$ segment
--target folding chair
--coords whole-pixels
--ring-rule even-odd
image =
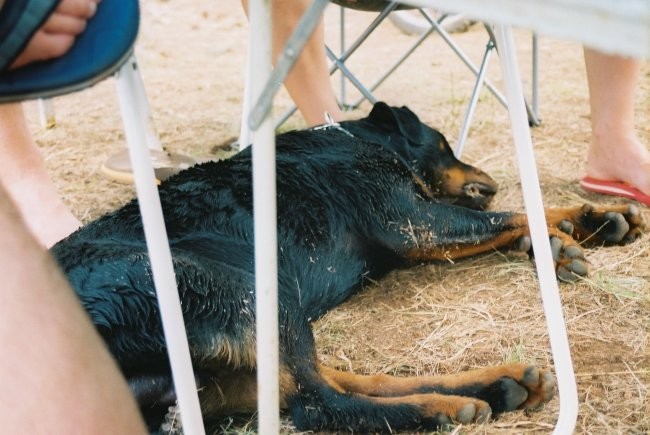
[[[331,62],[330,75],[340,70],[341,75],[340,96],[339,100],[341,105],[349,109],[355,109],[365,100],[374,104],[377,100],[373,93],[398,67],[402,65],[417,48],[431,35],[438,34],[449,47],[476,77],[476,79],[454,151],[458,158],[462,154],[481,90],[484,86],[507,109],[506,97],[485,77],[491,56],[496,48],[496,42],[491,28],[485,24],[487,40],[480,66],[476,66],[444,28],[442,22],[449,15],[444,13],[435,19],[427,9],[406,6],[395,1],[377,0],[330,0],[340,6],[340,51],[338,55],[327,45],[326,52]],[[371,84],[367,86],[351,71],[346,62],[384,21],[397,13],[413,12],[406,9],[412,9],[422,16],[421,23],[423,30],[409,48],[405,50],[385,72]],[[347,44],[345,40],[345,9],[377,13],[377,15],[352,43]],[[537,41],[534,35],[533,46],[532,104],[525,103],[530,125],[540,125],[537,109]],[[361,95],[357,100],[348,103],[346,92],[346,82],[351,83]],[[280,126],[296,111],[294,106],[278,118],[276,126]]]
[[[4,2],[0,17],[0,103],[13,102],[37,98],[49,98],[83,89],[113,75],[118,77],[118,92],[127,141],[133,166],[136,188],[162,319],[174,381],[184,425],[189,433],[201,435],[204,431],[190,356],[165,227],[153,169],[147,148],[147,126],[148,113],[138,97],[142,87],[134,73],[134,63],[126,61],[131,58],[139,24],[139,8],[137,0],[103,0],[99,5],[95,16],[67,54],[55,60],[35,63],[7,72],[7,67],[58,4],[58,0],[34,0],[27,2]]]
[[[289,40],[274,69],[270,72],[270,15],[268,2],[257,0],[250,3],[251,35],[251,49],[248,76],[256,88],[248,93],[245,107],[251,107],[250,113],[245,113],[245,126],[256,133],[253,146],[255,234],[265,234],[265,246],[255,246],[256,278],[257,360],[266,362],[257,368],[259,433],[279,433],[277,287],[277,245],[274,228],[276,224],[275,193],[274,125],[271,115],[273,97],[320,18],[329,0],[315,0]],[[550,246],[540,187],[514,47],[511,27],[504,25],[495,25],[493,35],[500,49],[500,61],[506,87],[506,95],[533,247],[552,353],[554,358],[560,399],[560,413],[554,434],[572,433],[577,419],[578,405],[577,388]]]
[[[340,100],[345,107],[356,108],[366,99],[372,103],[378,101],[372,94],[428,37],[438,34],[458,58],[476,77],[475,81],[454,151],[458,158],[462,155],[481,90],[484,86],[504,108],[509,109],[504,95],[486,77],[488,67],[492,55],[497,48],[495,36],[490,26],[482,23],[487,35],[487,40],[480,64],[478,67],[454,40],[444,24],[445,20],[451,15],[443,12],[434,17],[431,10],[421,8],[411,9],[397,3],[375,0],[367,0],[368,4],[356,2],[352,3],[347,0],[331,0],[340,5],[341,27],[341,45],[340,54],[336,55],[331,49],[327,48],[327,54],[333,64],[330,73],[334,73],[338,69],[341,73]],[[387,18],[398,24],[394,17],[403,17],[416,12],[421,16],[418,25],[416,39],[410,47],[377,79],[370,85],[366,87],[344,63],[367,40],[372,32]],[[345,9],[370,10],[383,6],[378,15],[358,37],[348,46],[345,41]],[[524,100],[529,124],[535,126],[540,124],[538,111],[537,76],[537,35],[533,35],[532,44],[532,79],[531,104]],[[346,102],[346,81],[350,81],[362,96],[353,102]]]

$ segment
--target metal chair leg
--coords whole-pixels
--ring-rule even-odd
[[[495,46],[491,37],[486,47],[481,65],[478,72],[477,79],[474,86],[467,111],[461,128],[457,145],[454,153],[457,158],[461,157],[468,134],[470,125],[473,118],[474,112],[477,105],[480,92],[484,84],[488,65]]]

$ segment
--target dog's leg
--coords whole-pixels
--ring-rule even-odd
[[[397,430],[436,430],[455,422],[465,423],[482,422],[488,419],[491,413],[489,404],[481,399],[434,393],[426,393],[392,397],[375,397],[346,391],[330,379],[318,374],[313,366],[306,370],[297,370],[297,391],[289,400],[289,406],[295,426],[301,430],[312,430],[347,431],[367,433],[372,432],[391,432]]]
[[[288,311],[280,308],[280,324],[285,326],[284,332],[281,336],[282,362],[280,371],[281,403],[290,411],[294,424],[301,430],[312,430],[349,431],[365,433],[415,429],[438,429],[452,422],[467,423],[486,420],[491,412],[489,405],[483,400],[471,397],[449,396],[438,394],[434,392],[416,393],[402,397],[373,397],[344,390],[335,382],[329,379],[318,370],[314,344],[310,324],[302,317],[285,317]],[[239,390],[236,383],[233,387],[233,393]]]
[[[440,204],[434,204],[419,202],[403,208],[400,212],[401,216],[392,218],[389,223],[382,226],[383,232],[379,233],[380,243],[386,246],[410,264],[415,264],[436,261],[453,261],[461,258],[488,253],[496,250],[529,252],[532,246],[529,233],[527,216],[521,213],[485,212]],[[584,259],[581,249],[571,235],[554,226],[548,226],[551,243],[558,246],[555,258],[557,269],[574,260],[577,271],[582,270],[577,266],[582,266],[584,275],[587,270],[586,263],[576,264]]]
[[[437,429],[453,422],[469,423],[486,420],[492,412],[488,403],[478,398],[439,394],[434,392],[416,393],[401,397],[371,397],[345,391],[322,375],[317,368],[310,326],[308,322],[295,319],[291,322],[286,322],[286,310],[280,309],[280,324],[288,327],[281,339],[282,361],[280,365],[280,406],[290,411],[295,425],[301,430],[335,430],[362,432],[387,432],[392,430],[425,429]],[[254,366],[230,369],[220,363],[203,362],[204,371],[211,366],[213,371],[202,378],[200,396],[204,415],[209,421],[236,412],[253,412],[256,408],[257,393],[256,388],[256,374]]]
[[[515,213],[482,212],[434,204],[418,203],[401,210],[402,216],[383,226],[384,232],[380,235],[381,241],[409,263],[452,260],[499,250],[506,251],[510,250],[529,252],[532,248],[526,214]],[[638,209],[633,206],[619,206],[608,209],[596,209],[590,206],[547,210],[548,231],[557,273],[560,278],[569,280],[588,274],[588,268],[582,248],[575,239],[590,243],[625,244],[640,236],[643,225]]]
[[[496,250],[503,251],[516,251],[532,254],[532,245],[526,215],[520,214],[515,214],[508,217],[502,231],[487,237],[478,238],[473,242],[454,242],[442,245],[435,241],[430,244],[418,242],[417,246],[402,247],[404,256],[410,263],[418,263],[436,261],[453,261],[457,259],[491,252]],[[577,276],[586,276],[589,270],[583,249],[571,235],[556,226],[548,226],[548,231],[555,268],[558,277],[564,280],[571,281]]]
[[[426,393],[434,393],[474,397],[487,402],[495,414],[520,409],[535,409],[547,402],[555,395],[555,380],[550,372],[523,364],[510,364],[463,372],[457,374],[425,377],[396,377],[388,375],[363,376],[336,370],[323,366],[319,367],[321,373],[331,384],[339,386],[339,390],[372,396],[392,397]]]

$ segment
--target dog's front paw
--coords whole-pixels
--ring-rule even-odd
[[[579,216],[577,216],[573,233],[574,238],[581,241],[585,245],[623,245],[635,241],[641,234],[645,226],[640,211],[638,207],[633,204],[600,208],[596,208],[588,204],[584,204],[581,209]]]
[[[588,265],[581,247],[577,245],[571,237],[563,237],[551,236],[550,241],[552,256],[556,266],[556,273],[558,278],[564,281],[573,281],[580,277],[587,276],[589,271]]]

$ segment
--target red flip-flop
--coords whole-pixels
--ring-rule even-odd
[[[622,182],[596,179],[591,177],[584,177],[580,182],[581,187],[586,191],[623,197],[635,200],[650,207],[650,195],[647,195],[629,184]]]

